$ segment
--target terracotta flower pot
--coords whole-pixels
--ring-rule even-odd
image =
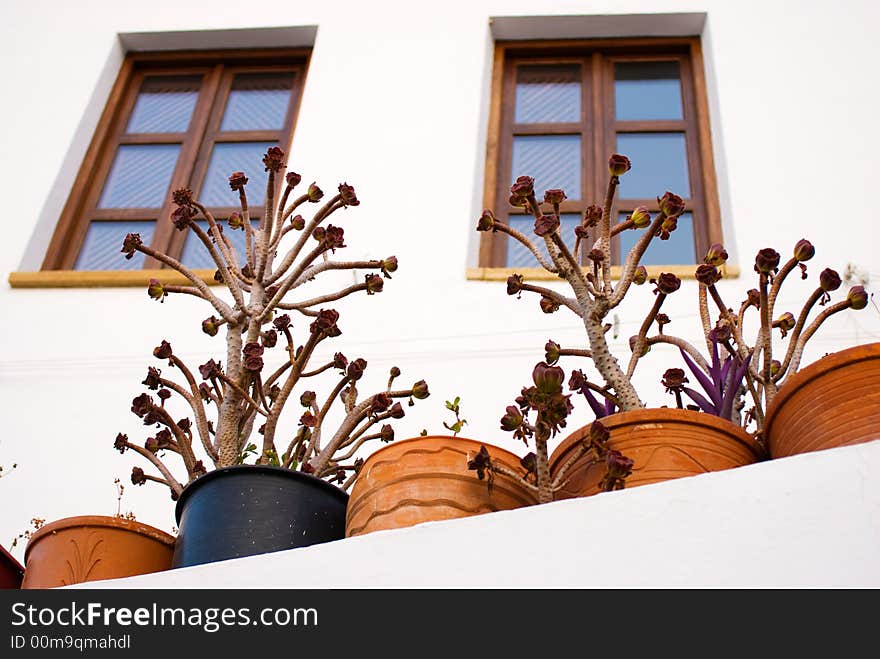
[[[741,427],[711,414],[674,408],[650,408],[617,413],[600,420],[610,432],[609,447],[620,451],[634,462],[632,473],[625,481],[628,488],[747,465],[763,460],[766,456],[759,443]],[[604,472],[604,465],[589,465],[584,457],[568,468],[562,488],[554,495],[557,500],[593,495],[600,491],[598,486]],[[550,459],[551,478],[555,478],[576,447],[589,433],[590,425],[586,425],[568,436],[552,453]]]
[[[346,522],[346,537],[382,530],[406,527],[425,522],[452,519],[537,504],[537,498],[517,479],[496,473],[491,492],[485,480],[479,480],[475,471],[468,470],[467,461],[485,445],[491,457],[518,472],[522,472],[518,456],[501,448],[469,439],[449,436],[426,436],[393,442],[370,455],[364,463],[351,491]]]
[[[24,572],[24,568],[4,547],[0,546],[0,589],[20,589]]]
[[[156,572],[170,569],[175,540],[174,536],[151,526],[135,521],[110,516],[79,516],[59,520],[43,526],[31,536],[25,551],[25,571],[22,589],[50,588],[92,581],[125,577]]]
[[[770,458],[777,458],[880,439],[880,342],[845,349],[826,356],[796,372],[787,378],[768,408],[764,426]]]

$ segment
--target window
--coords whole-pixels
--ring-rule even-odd
[[[189,186],[219,220],[238,208],[238,195],[230,190],[227,179],[230,173],[243,170],[249,178],[248,201],[252,214],[258,217],[264,203],[266,176],[260,159],[269,146],[279,145],[288,150],[307,66],[308,49],[259,51],[132,54],[126,58],[47,251],[43,270],[136,270],[162,267],[158,261],[139,255],[128,261],[120,251],[125,234],[139,232],[144,242],[179,259],[193,269],[213,269],[188,232],[177,232],[169,220],[172,189]],[[229,232],[230,239],[240,238],[240,232]]]
[[[496,46],[484,202],[501,220],[531,236],[534,219],[508,204],[509,187],[520,174],[534,177],[538,199],[549,188],[563,188],[567,197],[560,208],[563,237],[573,246],[574,230],[589,204],[602,204],[608,180],[607,159],[614,152],[629,156],[634,166],[620,181],[612,216],[623,219],[639,204],[659,211],[656,199],[669,189],[685,199],[687,209],[669,241],[654,240],[641,263],[667,266],[695,264],[711,243],[722,241],[699,42],[698,38],[666,38],[565,42],[499,42]],[[481,233],[480,267],[522,268],[539,266],[531,253],[504,233]],[[637,231],[625,231],[616,238],[612,251],[616,264],[638,237]]]

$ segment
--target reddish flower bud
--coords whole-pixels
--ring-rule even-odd
[[[760,292],[756,289],[750,289],[747,293],[747,300],[745,301],[749,306],[753,306],[760,309]]]
[[[721,279],[721,273],[715,266],[705,263],[698,266],[695,273],[695,278],[701,283],[707,286],[711,286]]]
[[[619,451],[611,449],[606,455],[605,460],[607,471],[606,479],[611,479],[619,481],[631,475],[634,464],[633,460],[626,457]]]
[[[349,362],[345,355],[340,352],[336,352],[334,356],[334,368],[337,368],[343,371],[347,368]]]
[[[477,223],[477,231],[486,231],[495,230],[495,226],[496,218],[490,209],[484,209]]]
[[[678,217],[685,209],[685,203],[681,197],[669,191],[667,191],[662,197],[657,199],[660,209],[667,218]]]
[[[589,227],[595,227],[601,219],[603,214],[603,208],[595,204],[592,204],[584,211],[583,224]]]
[[[631,169],[631,162],[629,158],[620,154],[614,154],[609,158],[608,165],[610,176],[619,177]]]
[[[127,449],[128,438],[126,434],[119,433],[116,437],[114,443],[114,448],[120,452],[120,453],[124,453]]]
[[[144,448],[151,453],[156,453],[159,449],[158,442],[155,437],[148,437],[145,441]]]
[[[234,210],[230,215],[227,221],[229,228],[233,230],[243,229],[244,223],[243,219],[240,213]]]
[[[293,171],[287,173],[285,179],[288,186],[292,188],[297,186],[301,181],[301,176]]]
[[[604,424],[603,424],[598,419],[593,421],[590,427],[589,436],[591,446],[602,448],[610,438],[610,432]]]
[[[508,432],[513,432],[523,424],[523,415],[517,406],[506,406],[506,413],[501,417],[500,424],[501,429]]]
[[[661,380],[661,383],[665,388],[667,392],[682,391],[685,384],[689,382],[683,369],[677,368],[666,369]]]
[[[208,380],[212,377],[216,377],[222,372],[219,365],[215,360],[211,359],[199,366],[198,369],[200,374],[204,380]]]
[[[276,317],[273,321],[273,325],[277,330],[282,331],[291,327],[291,320],[289,314],[283,314]]]
[[[235,171],[228,178],[228,182],[231,190],[235,191],[239,191],[243,190],[245,185],[248,183],[248,179],[243,172],[239,171]]]
[[[342,183],[337,187],[341,196],[341,200],[344,206],[358,206],[360,203],[356,196],[354,188],[346,183]]]
[[[523,278],[520,274],[513,274],[508,277],[507,282],[507,295],[513,295],[518,294],[522,291]]]
[[[770,375],[774,377],[778,373],[782,366],[781,362],[776,359],[772,359],[770,366]]]
[[[603,251],[598,248],[592,248],[588,254],[588,258],[595,263],[598,264],[604,261],[605,256]]]
[[[786,312],[773,322],[772,327],[781,329],[781,336],[784,338],[790,330],[794,328],[796,323],[796,320],[794,316],[791,312]]]
[[[271,171],[278,172],[284,167],[284,153],[278,146],[273,146],[268,149],[262,160],[265,167],[265,171]]]
[[[391,425],[385,424],[381,427],[380,434],[380,442],[388,443],[394,440],[394,431]]]
[[[346,370],[346,373],[351,380],[355,381],[361,378],[367,366],[367,361],[362,358],[357,358],[349,364]]]
[[[125,254],[125,259],[130,260],[134,255],[135,251],[137,251],[137,247],[142,245],[142,241],[140,235],[137,233],[128,233],[124,239],[122,248],[120,252]]]
[[[557,363],[560,357],[560,345],[550,339],[545,345],[545,362],[552,365]]]
[[[276,331],[272,330],[267,330],[269,331],[261,332],[260,336],[262,345],[265,348],[273,348],[277,344],[278,336]]]
[[[157,395],[161,400],[163,405],[166,400],[171,397],[171,392],[167,389],[163,388],[158,390]]]
[[[160,345],[153,350],[153,354],[155,358],[162,359],[169,359],[172,355],[172,349],[170,345],[167,341],[163,340]]]
[[[147,480],[144,470],[136,466],[132,468],[131,479],[131,483],[134,485],[143,485]]]
[[[323,196],[323,191],[313,182],[309,187],[307,192],[308,200],[314,203],[318,202]]]
[[[539,391],[546,394],[550,394],[561,393],[564,380],[564,372],[562,368],[557,366],[552,366],[543,362],[539,362],[533,369],[532,378]]]
[[[511,187],[510,192],[512,197],[518,200],[522,200],[534,194],[534,180],[532,177],[524,176],[519,176]]]
[[[423,380],[420,380],[413,385],[412,390],[412,396],[417,399],[421,400],[425,399],[430,395],[427,383]]]
[[[629,217],[633,222],[634,226],[637,228],[645,228],[649,226],[651,222],[651,218],[649,210],[646,206],[638,206]]]
[[[387,278],[391,278],[389,273],[395,272],[398,268],[398,260],[396,256],[391,256],[382,261],[381,268],[383,275]]]
[[[159,389],[161,373],[159,369],[152,367],[148,367],[148,373],[144,381],[142,381],[142,384],[146,385],[148,389],[153,390]]]
[[[806,239],[801,239],[796,244],[794,248],[794,258],[801,262],[810,260],[815,255],[815,247]]]
[[[158,279],[150,278],[147,291],[150,298],[164,302],[164,298],[167,294],[163,286]]]
[[[244,345],[242,350],[243,354],[249,356],[262,356],[264,352],[263,346],[256,342],[249,342]]]
[[[643,265],[639,265],[634,272],[633,279],[633,283],[637,285],[642,285],[647,281],[648,275],[647,269]]]
[[[336,324],[339,318],[339,313],[331,309],[326,310],[321,310],[315,320],[310,324],[310,331],[315,334],[324,333],[330,336],[336,335],[337,328]]]
[[[154,408],[154,401],[148,394],[143,393],[133,399],[132,402],[131,411],[140,418],[142,418],[148,414]]]
[[[193,207],[185,206],[181,206],[174,210],[170,216],[175,228],[179,231],[183,231],[187,229],[192,222],[192,218],[197,214]]]
[[[650,282],[656,286],[654,293],[662,293],[668,295],[680,289],[681,281],[677,276],[672,273],[661,273],[657,279],[651,279]]]
[[[305,225],[305,220],[301,215],[297,214],[291,220],[291,225],[295,230],[300,231],[304,229]]]
[[[847,300],[851,309],[858,310],[864,309],[868,303],[868,295],[864,287],[859,285],[853,287],[848,291]]]
[[[555,313],[560,307],[559,303],[550,298],[546,296],[542,296],[539,303],[541,310],[546,314]]]
[[[187,187],[183,187],[173,191],[172,195],[172,199],[175,204],[179,206],[190,206],[193,202],[193,193],[191,189]]]
[[[384,280],[381,276],[374,274],[367,274],[365,277],[366,293],[370,295],[381,292],[384,286]]]
[[[558,229],[560,225],[560,221],[557,215],[542,215],[536,219],[534,226],[534,233],[539,236],[544,236],[549,235]]]
[[[314,414],[310,412],[306,412],[300,417],[299,423],[304,426],[310,428],[315,428],[317,424],[317,419]]]
[[[760,274],[771,274],[777,271],[780,258],[779,252],[771,248],[765,248],[760,250],[756,256],[754,270]]]
[[[825,268],[820,274],[820,287],[827,293],[838,289],[842,283],[840,275],[834,270],[830,268]]]
[[[219,329],[219,325],[220,319],[212,315],[212,316],[202,321],[202,331],[210,336],[217,336]]]
[[[710,247],[704,259],[705,263],[715,266],[719,266],[724,264],[728,258],[728,254],[722,244],[718,243],[714,243]]]
[[[556,205],[560,204],[567,198],[564,191],[560,189],[550,189],[545,191],[544,202],[547,203]]]
[[[405,412],[401,404],[398,402],[391,407],[389,411],[391,418],[398,419],[405,417]]]

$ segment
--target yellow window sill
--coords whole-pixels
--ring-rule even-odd
[[[506,281],[508,277],[514,274],[522,275],[525,280],[540,281],[546,281],[559,280],[558,276],[539,267],[525,268],[479,267],[475,268],[467,268],[466,277],[469,280],[494,281]],[[684,280],[695,278],[696,265],[673,265],[671,266],[646,266],[649,278],[656,277],[661,273],[672,273]],[[730,277],[739,277],[740,271],[737,266],[726,265],[721,268],[723,276]],[[621,272],[621,266],[613,266],[611,270],[612,278],[619,279]]]
[[[116,271],[89,271],[51,270],[28,272],[11,272],[7,280],[12,288],[88,288],[111,287],[146,287],[151,278],[156,278],[164,284],[181,285],[188,285],[192,283],[178,272],[168,269]],[[213,278],[215,270],[200,269],[193,272],[209,285],[217,285]]]

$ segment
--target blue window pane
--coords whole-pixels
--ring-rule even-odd
[[[244,172],[248,178],[246,189],[248,203],[252,208],[264,204],[268,175],[262,162],[263,156],[270,146],[277,146],[276,142],[257,142],[253,143],[220,143],[215,145],[202,189],[198,197],[199,201],[208,207],[225,206],[239,206],[239,193],[230,189],[228,179],[233,172],[240,171]]]
[[[119,147],[98,204],[98,208],[160,208],[166,200],[170,183],[177,161],[180,148],[180,144],[162,144],[160,145],[123,145]]]
[[[581,121],[581,99],[580,66],[522,66],[518,68],[514,123],[575,122]]]
[[[147,78],[141,87],[126,129],[127,133],[144,133],[185,132],[188,128],[193,111],[196,105],[201,76],[182,76],[180,77],[163,77]]]
[[[617,120],[679,120],[683,118],[681,90],[678,62],[631,62],[615,64],[615,81],[614,85],[616,116]]]
[[[619,199],[648,199],[660,197],[668,190],[685,198],[691,197],[689,180],[685,138],[684,133],[617,133],[617,152],[630,157],[632,169],[620,177]]]
[[[188,231],[182,255],[181,262],[188,267],[195,269],[216,269],[217,266],[206,247],[194,232]],[[231,243],[237,255],[236,263],[240,266],[244,265],[246,261],[245,240],[244,230],[232,230],[228,228],[225,220],[218,220],[218,224],[223,227],[223,234]],[[211,237],[207,221],[197,221],[198,225]],[[214,246],[218,253],[222,256],[221,248]]]
[[[671,233],[668,240],[660,240],[658,236],[654,238],[640,261],[641,265],[687,265],[696,263],[695,255],[693,221],[691,213],[687,212],[679,216],[676,230]],[[619,234],[621,262],[625,260],[626,256],[643,234],[645,229],[625,230]],[[627,214],[621,214],[619,219],[624,220]]]
[[[293,72],[283,74],[252,74],[236,76],[228,99],[221,125],[221,131],[262,130],[279,130],[283,127],[293,86],[294,78]]]
[[[518,241],[507,236],[507,256],[506,261],[507,267],[540,267],[540,264],[532,253]],[[544,238],[534,235],[534,217],[530,215],[511,215],[509,219],[509,225],[529,238],[537,246],[544,257],[549,261],[549,256]],[[567,213],[560,216],[561,227],[560,231],[564,241],[570,250],[574,249],[575,238],[574,229],[580,222],[580,215],[576,213]]]
[[[151,243],[155,227],[155,221],[92,221],[89,226],[84,243],[74,266],[74,270],[132,270],[143,269],[145,256],[137,251],[129,261],[121,251],[125,236],[129,233],[139,233],[143,243],[147,245]]]
[[[526,175],[535,178],[534,188],[536,196],[541,200],[546,189],[563,189],[569,199],[581,199],[581,138],[577,135],[542,135],[540,136],[518,136],[513,138],[511,185],[519,176]]]

